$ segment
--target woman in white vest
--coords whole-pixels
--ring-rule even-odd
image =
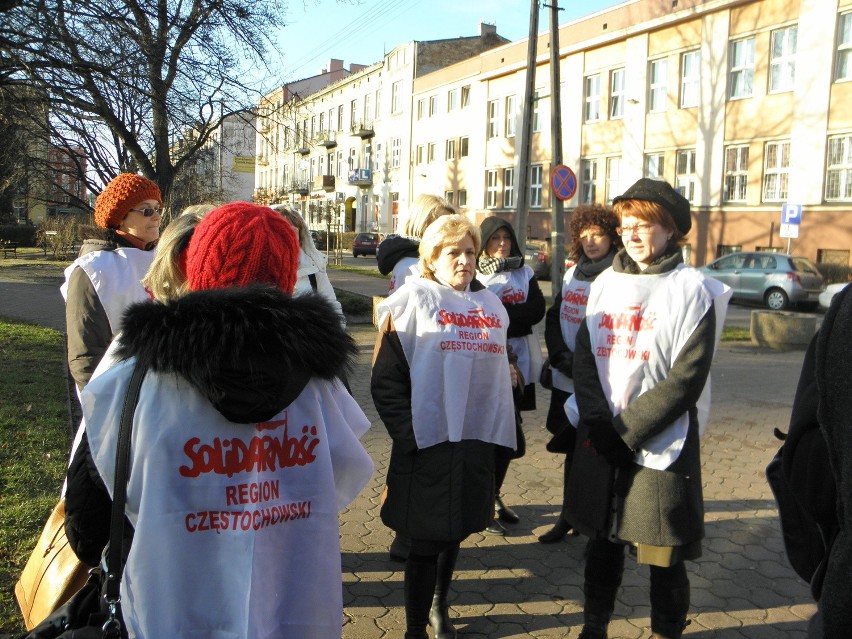
[[[392,293],[406,282],[408,277],[420,277],[418,246],[425,229],[440,216],[457,213],[455,209],[445,198],[430,194],[422,194],[416,197],[400,226],[400,234],[385,239],[379,246],[377,253],[377,266],[383,275],[391,274],[388,294]]]
[[[477,260],[477,279],[499,297],[509,317],[508,342],[517,361],[517,365],[524,381],[524,387],[515,394],[515,407],[517,411],[517,429],[518,447],[516,452],[505,448],[497,448],[495,463],[495,484],[497,493],[495,508],[497,518],[484,531],[490,534],[504,535],[505,531],[500,522],[517,523],[520,517],[502,501],[501,490],[511,460],[523,455],[525,449],[519,411],[536,410],[535,385],[539,379],[542,359],[538,336],[533,333],[533,327],[543,319],[545,311],[545,301],[532,269],[524,263],[524,253],[519,245],[512,225],[507,221],[495,216],[490,216],[481,221],[480,227],[482,245]]]
[[[422,277],[410,280],[378,307],[380,331],[374,356],[371,390],[375,406],[393,441],[387,477],[387,496],[380,513],[384,524],[411,540],[405,571],[406,639],[427,639],[426,624],[432,625],[436,639],[452,639],[457,634],[448,614],[447,596],[461,540],[489,525],[494,515],[494,446],[515,447],[515,428],[511,373],[507,355],[508,316],[499,299],[474,279],[480,235],[477,227],[460,214],[441,217],[427,228],[419,247]]]
[[[141,282],[153,259],[161,219],[162,197],[157,184],[142,176],[123,172],[112,180],[97,197],[93,216],[97,226],[105,230],[104,238],[84,240],[79,257],[65,271],[65,282],[60,289],[66,303],[67,356],[69,368],[78,388],[82,389],[88,382],[118,329],[123,311],[132,303],[150,299]]]
[[[620,231],[625,248],[616,255],[611,268],[600,274],[591,286],[585,317],[577,333],[573,369],[574,388],[579,416],[578,441],[569,478],[568,519],[576,529],[590,537],[586,553],[583,639],[604,639],[623,572],[625,546],[629,547],[640,564],[650,565],[651,630],[655,638],[679,639],[686,624],[691,595],[684,560],[700,557],[704,518],[699,437],[706,424],[709,401],[709,374],[715,348],[722,328],[730,289],[684,264],[680,245],[691,226],[690,203],[666,182],[643,178],[614,200],[613,209],[620,219]],[[576,483],[584,498],[575,500],[570,485]]]
[[[616,230],[620,222],[610,208],[601,204],[579,205],[572,214],[568,224],[568,235],[570,239],[569,255],[575,263],[564,275],[561,289],[555,296],[554,303],[547,313],[545,321],[545,338],[552,375],[551,399],[546,421],[547,430],[554,436],[548,444],[548,451],[566,454],[563,476],[563,496],[562,509],[553,528],[539,536],[539,541],[546,544],[560,542],[572,529],[565,515],[567,483],[576,435],[575,427],[569,423],[564,406],[574,389],[572,368],[576,334],[585,313],[591,283],[605,270],[610,267],[616,252],[623,246]]]
[[[126,515],[134,531],[121,584],[121,606],[128,637],[339,638],[342,633],[342,586],[338,512],[355,498],[371,476],[373,465],[359,439],[370,426],[366,416],[336,378],[358,352],[355,343],[343,330],[331,305],[319,296],[290,297],[297,273],[299,246],[293,228],[272,209],[239,202],[216,208],[196,226],[183,261],[189,293],[161,304],[136,304],[127,311],[117,351],[118,363],[91,380],[81,394],[86,432],[69,469],[66,527],[72,547],[86,564],[97,564],[108,533],[109,493],[112,487],[118,420],[131,373],[137,363],[147,367],[133,423]]]

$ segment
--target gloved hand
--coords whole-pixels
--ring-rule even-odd
[[[605,421],[594,422],[589,424],[589,438],[598,454],[604,457],[609,464],[615,467],[622,467],[630,464],[634,457],[634,453],[627,445],[619,435],[613,426],[611,422]]]

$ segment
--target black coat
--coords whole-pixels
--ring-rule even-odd
[[[464,440],[460,442],[446,442],[423,449],[417,448],[412,422],[410,369],[394,327],[389,322],[381,332],[374,359],[371,382],[371,392],[377,411],[393,441],[387,477],[387,497],[381,509],[381,520],[391,529],[415,539],[458,543],[472,533],[483,530],[493,519],[495,494],[494,475],[495,445],[477,440]],[[482,285],[475,281],[471,285],[472,290],[482,290]]]

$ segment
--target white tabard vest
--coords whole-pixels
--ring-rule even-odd
[[[155,254],[154,250],[146,251],[139,249],[122,247],[111,251],[106,250],[94,251],[81,256],[65,269],[65,282],[60,288],[64,299],[67,299],[67,288],[70,277],[75,268],[80,267],[90,279],[101,303],[105,310],[113,335],[119,331],[123,313],[132,303],[152,300],[150,293],[145,290],[141,283],[151,264]]]
[[[131,638],[271,638],[306,639],[342,637],[342,587],[338,511],[352,501],[370,478],[374,465],[358,439],[371,425],[355,401],[340,384],[312,379],[292,405],[265,423],[250,425],[230,423],[182,377],[147,373],[134,419],[126,512],[136,531],[121,584],[122,609]],[[90,382],[82,393],[87,436],[97,468],[112,493],[117,427],[134,360],[117,364]]]
[[[592,282],[576,280],[574,274],[577,266],[573,266],[566,273],[563,279],[561,294],[562,300],[560,306],[560,326],[563,339],[570,350],[574,353],[577,332],[585,314],[588,297]],[[573,379],[552,368],[553,386],[566,392],[573,393],[574,389]],[[572,422],[576,427],[576,421]]]
[[[722,331],[730,289],[716,280],[704,277],[696,270],[681,264],[673,270],[659,275],[638,275],[619,273],[607,268],[592,284],[586,312],[586,319],[601,385],[614,415],[620,414],[633,400],[665,379],[681,350],[714,300],[717,319],[717,343]],[[646,441],[636,454],[635,463],[659,470],[667,468],[677,459],[683,448],[689,423],[688,414],[684,413],[659,434]],[[709,414],[710,384],[709,376],[699,403],[699,427],[702,434]]]
[[[488,275],[477,273],[477,279],[498,297],[503,304],[518,304],[526,302],[529,292],[529,280],[535,275],[529,266],[524,265],[520,268]],[[518,359],[517,364],[524,378],[526,384],[537,383],[540,377],[541,365],[541,355],[539,342],[535,335],[509,338],[508,342]],[[538,366],[534,366],[534,362],[538,362]]]
[[[423,278],[411,279],[393,295],[378,306],[380,327],[390,313],[410,368],[413,429],[418,448],[425,448],[447,441],[456,442],[467,439],[476,439],[512,448],[516,446],[514,410],[506,346],[507,313],[498,299],[491,291],[462,292]]]
[[[419,266],[419,258],[415,257],[404,257],[397,261],[397,262],[392,270],[389,285],[388,295],[390,295],[403,286],[410,277],[418,278],[421,274]]]

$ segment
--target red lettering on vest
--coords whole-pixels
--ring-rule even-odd
[[[643,315],[641,306],[629,307],[626,312],[612,314],[603,312],[597,328],[605,328],[612,331],[621,330],[637,331],[654,330],[657,316],[653,313]]]
[[[452,312],[442,309],[438,311],[438,324],[443,326],[448,324],[464,328],[501,328],[502,324],[497,314],[486,315],[483,309],[479,308],[477,309],[471,309],[467,314]]]

